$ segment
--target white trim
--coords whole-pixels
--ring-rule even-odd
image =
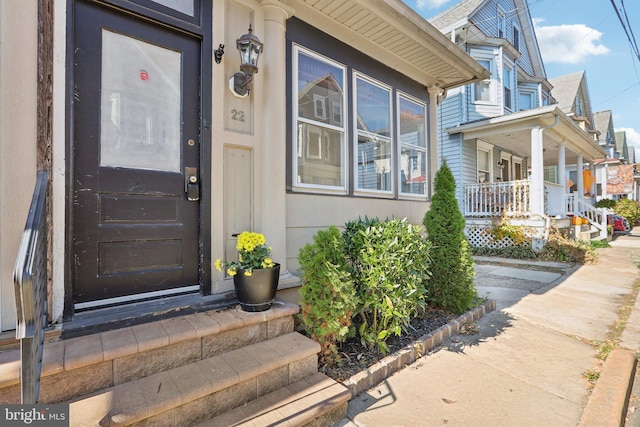
[[[478,157],[477,152],[482,151],[488,153],[488,157],[487,161],[488,165],[488,170],[482,170],[483,173],[489,172],[489,178],[487,182],[493,182],[494,180],[493,150],[494,145],[488,143],[484,141],[478,139],[476,142],[476,177],[481,170],[478,164]]]
[[[330,123],[317,122],[309,118],[299,117],[298,102],[298,84],[299,58],[300,54],[325,63],[342,71],[342,103],[346,106],[348,89],[347,66],[311,50],[294,43],[292,49],[292,95],[293,99],[292,106],[292,163],[291,167],[292,175],[292,189],[300,191],[308,191],[337,194],[346,194],[349,180],[348,155],[348,141],[346,128],[348,109],[341,110],[342,118],[340,127]],[[297,157],[299,141],[298,126],[301,121],[325,129],[329,129],[341,133],[342,140],[341,145],[340,176],[341,184],[336,186],[312,184],[299,182],[298,165]],[[335,121],[332,115],[331,122]],[[315,114],[315,102],[313,108]]]
[[[475,96],[476,89],[475,87],[477,83],[472,84],[471,97],[471,102],[475,104],[492,105],[498,105],[498,96],[497,81],[501,81],[502,78],[497,75],[497,55],[495,51],[490,51],[478,49],[470,49],[469,54],[477,61],[489,61],[489,66],[490,76],[486,79],[481,81],[484,83],[489,82],[489,101],[481,100],[477,100]],[[499,77],[499,79],[495,78]]]
[[[396,155],[397,161],[396,166],[397,170],[396,172],[398,183],[398,191],[399,197],[426,198],[428,194],[428,183],[430,175],[430,170],[429,166],[430,162],[428,150],[428,134],[429,132],[427,119],[428,111],[428,107],[427,103],[398,90],[396,92],[396,129],[397,151]],[[401,163],[402,159],[402,146],[424,153],[423,160],[425,163],[425,185],[423,194],[419,194],[402,191],[401,179],[402,167]],[[422,107],[424,112],[423,116],[424,128],[424,146],[401,142],[400,127],[401,122],[400,113],[401,115],[400,103],[402,99],[413,103]]]
[[[397,169],[397,161],[394,152],[394,123],[393,98],[393,87],[389,85],[374,79],[361,72],[354,70],[352,78],[353,96],[352,100],[353,110],[353,141],[354,145],[353,150],[353,168],[354,194],[370,194],[386,196],[392,196],[395,191],[395,185],[397,172],[392,169]],[[388,190],[384,190],[361,188],[358,176],[358,136],[360,133],[372,136],[374,139],[387,141],[391,146],[389,164],[391,168],[389,173],[390,181]],[[389,137],[374,132],[358,130],[358,124],[357,85],[358,79],[387,91],[388,92],[389,122]]]

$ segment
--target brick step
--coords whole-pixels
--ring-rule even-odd
[[[200,423],[196,427],[224,427],[235,426],[239,427],[272,426],[303,426],[326,427],[334,425],[346,417],[348,402],[352,396],[347,388],[321,373],[317,373],[309,377],[284,387],[210,420]]]
[[[294,328],[293,316],[300,310],[297,305],[276,300],[270,310],[258,313],[248,313],[236,308],[207,311],[123,328],[75,338],[46,343],[44,349],[39,403],[56,403],[155,374],[292,332]],[[0,404],[20,404],[20,350],[0,351]]]
[[[114,426],[137,425],[172,426],[190,426],[217,416],[277,390],[300,381],[317,373],[317,355],[321,346],[297,332],[293,332],[189,364],[124,383],[70,402],[70,414],[71,426]]]

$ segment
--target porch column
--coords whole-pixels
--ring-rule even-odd
[[[435,85],[428,87],[428,91],[430,100],[429,105],[429,120],[428,124],[429,148],[429,173],[430,179],[429,198],[433,197],[434,189],[434,183],[435,175],[439,167],[438,134],[437,109],[438,99],[443,94],[443,90]]]
[[[562,185],[563,190],[563,194],[568,193],[566,173],[566,144],[563,142],[558,145],[558,184]]]
[[[589,189],[590,194],[593,199],[594,204],[596,200],[597,190],[596,167],[593,161],[591,161],[590,166],[590,172],[592,177],[592,181],[590,191]]]
[[[532,214],[544,214],[544,174],[543,151],[543,130],[539,127],[531,128],[531,167],[530,190],[530,206]]]
[[[286,21],[292,14],[292,9],[276,0],[264,0],[259,2],[264,14],[264,52],[261,56],[262,64],[260,71],[263,75],[263,97],[265,104],[263,110],[263,138],[261,188],[262,195],[261,218],[261,228],[272,251],[273,260],[281,264],[280,273],[280,286],[298,280],[289,273],[287,268],[286,207],[286,93],[286,44],[285,37]]]
[[[580,198],[584,198],[584,182],[583,171],[584,167],[583,160],[583,155],[579,154],[577,158],[577,191]]]

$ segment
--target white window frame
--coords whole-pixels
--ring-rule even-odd
[[[327,120],[326,98],[322,96],[317,94],[313,94],[314,112],[315,117],[322,120]]]
[[[488,143],[481,140],[476,140],[476,148],[477,152],[483,151],[488,153],[488,166],[489,170],[482,170],[479,168],[478,159],[479,158],[476,154],[476,171],[477,181],[479,182],[478,177],[480,172],[487,173],[489,174],[489,180],[484,182],[494,182],[493,154],[493,150],[494,146]]]
[[[394,148],[396,145],[394,129],[393,96],[393,87],[370,77],[364,73],[354,70],[352,78],[353,96],[352,100],[353,116],[353,153],[354,153],[352,166],[354,186],[354,194],[361,195],[371,195],[379,197],[393,197],[394,193],[396,177],[397,162]],[[392,169],[389,174],[390,178],[389,190],[376,190],[359,187],[358,164],[358,136],[361,132],[365,135],[369,135],[376,139],[388,139],[391,148],[390,151],[391,157],[389,160],[389,164]],[[389,95],[389,137],[385,137],[379,134],[359,130],[357,123],[358,118],[357,91],[357,82],[359,79],[388,91]]]
[[[471,95],[473,104],[493,105],[497,105],[497,84],[495,76],[496,76],[496,55],[492,52],[477,50],[472,49],[470,53],[473,58],[478,61],[488,61],[490,66],[490,77],[482,81],[484,83],[489,82],[489,101],[476,99],[475,90],[476,83],[473,84],[471,88]]]
[[[405,147],[424,152],[423,158],[426,163],[425,174],[427,181],[424,194],[420,194],[403,192],[400,183],[398,186],[398,193],[403,199],[408,198],[414,198],[423,200],[428,196],[429,190],[428,180],[430,176],[429,161],[429,152],[428,150],[429,140],[428,136],[429,132],[427,119],[428,113],[428,106],[426,102],[397,90],[396,97],[396,126],[397,130],[396,134],[397,146],[397,177],[398,183],[402,182],[400,174],[402,173],[401,163],[401,156],[402,148]],[[402,98],[420,105],[424,108],[424,139],[424,147],[412,144],[402,143],[400,136],[400,99]]]
[[[531,109],[537,108],[536,99],[537,101],[536,92],[536,91],[532,89],[524,88],[518,88],[518,101],[517,110],[520,111],[526,110],[522,108],[520,100],[524,97],[529,97],[530,101]]]
[[[516,156],[512,156],[511,162],[512,168],[512,180],[522,180],[527,178],[522,175],[526,175],[523,170],[523,158],[521,157]],[[520,167],[520,177],[516,177],[516,165],[517,163]]]
[[[507,171],[509,176],[509,181],[513,180],[513,167],[512,158],[513,158],[512,154],[507,152],[501,151],[500,154],[500,162],[507,161],[509,165],[509,167]],[[500,177],[501,181],[505,182],[505,167],[501,167],[500,170]]]
[[[347,112],[343,113],[341,126],[330,123],[317,122],[311,119],[300,117],[298,107],[298,85],[299,55],[303,54],[343,70],[343,81],[342,100],[344,106],[348,102],[347,97],[348,90],[347,66],[299,45],[293,43],[292,52],[292,164],[292,185],[294,189],[306,191],[341,194],[346,194],[348,190],[348,158],[347,154],[348,146],[347,130],[345,125],[348,121]],[[314,125],[324,129],[340,132],[342,135],[341,160],[340,164],[341,172],[341,185],[335,186],[304,183],[299,182],[298,175],[298,152],[301,148],[300,136],[298,130],[298,125],[300,122]],[[321,158],[323,141],[318,140],[319,156]],[[314,99],[314,114],[316,107]]]
[[[515,68],[505,62],[503,64],[502,75],[503,95],[502,100],[504,109],[510,112],[514,112],[514,78]],[[509,77],[508,81],[505,81],[505,73],[509,73]],[[507,105],[507,98],[509,102],[509,105]]]

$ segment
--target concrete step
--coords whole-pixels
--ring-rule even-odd
[[[39,403],[56,403],[139,379],[257,343],[292,332],[294,328],[293,316],[300,310],[297,305],[275,300],[271,309],[261,313],[248,313],[236,308],[207,311],[70,339],[47,342],[44,347],[42,374]],[[20,349],[0,351],[0,404],[20,404]]]
[[[259,398],[247,404],[198,425],[197,427],[223,427],[236,426],[240,427],[271,426],[303,426],[326,427],[334,425],[346,417],[348,402],[352,396],[347,388],[321,373],[317,373],[312,376],[291,384]]]
[[[317,354],[320,350],[320,345],[298,333],[293,332],[165,371],[127,382],[70,402],[70,418],[72,426],[122,426],[127,425],[190,426],[218,416],[282,388],[289,394],[295,390],[300,393],[303,385],[294,386],[290,392],[286,387],[317,374]],[[330,387],[329,382],[324,382],[316,392],[319,397],[322,388]]]

